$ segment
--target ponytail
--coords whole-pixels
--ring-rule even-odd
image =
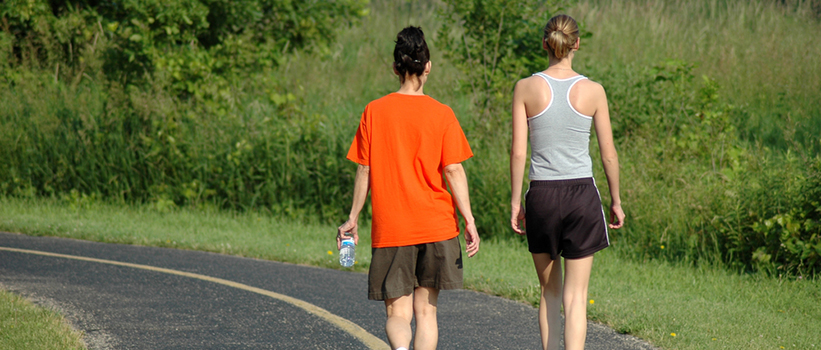
[[[579,37],[579,29],[575,20],[571,17],[567,15],[558,15],[551,18],[546,25],[544,29],[544,39],[547,43],[549,52],[554,58],[561,59],[569,55]]]

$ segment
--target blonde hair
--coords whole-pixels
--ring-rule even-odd
[[[575,20],[571,17],[567,15],[556,15],[550,19],[544,28],[544,39],[547,43],[549,49],[548,51],[554,58],[561,59],[565,57],[570,53],[579,37],[579,29]]]

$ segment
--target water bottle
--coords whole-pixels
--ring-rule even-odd
[[[346,267],[350,267],[354,265],[355,259],[355,245],[353,239],[346,239],[341,242],[341,248],[339,252],[339,261],[341,266]]]

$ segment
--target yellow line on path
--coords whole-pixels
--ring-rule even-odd
[[[0,250],[23,253],[100,263],[128,267],[181,276],[207,281],[247,291],[263,295],[287,302],[327,321],[357,338],[370,349],[390,349],[389,345],[354,323],[317,306],[292,297],[228,280],[208,276],[199,274],[175,270],[151,266],[78,256],[14,248],[0,247]]]

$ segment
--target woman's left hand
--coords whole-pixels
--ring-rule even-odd
[[[479,246],[480,240],[478,232],[474,222],[470,222],[466,224],[465,235],[466,247],[466,251],[469,257],[473,257],[479,250]]]

